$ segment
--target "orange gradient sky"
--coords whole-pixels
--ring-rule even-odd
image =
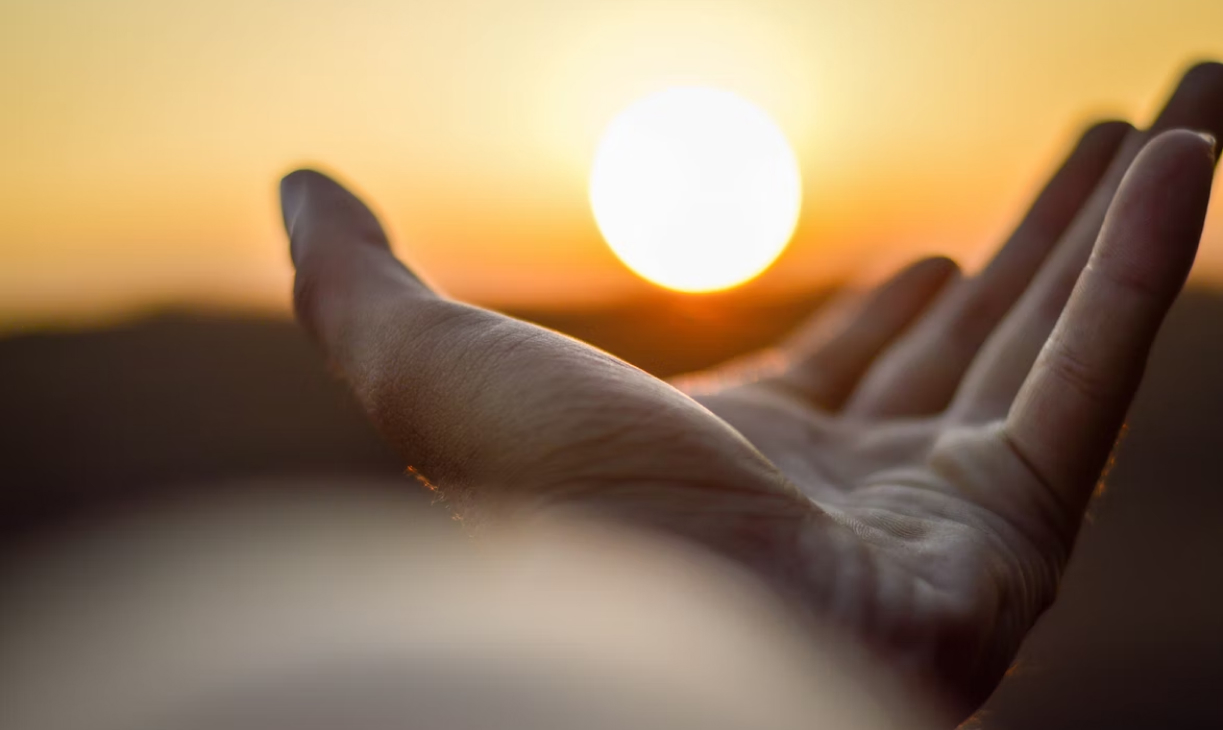
[[[148,0],[5,0],[0,15],[0,326],[113,314],[148,305],[195,304],[285,309],[291,273],[273,194],[279,174],[308,162],[337,172],[372,200],[394,234],[398,251],[450,294],[487,304],[579,306],[648,291],[602,244],[587,201],[587,176],[599,133],[616,113],[641,96],[672,85],[711,85],[734,91],[761,106],[779,123],[801,158],[805,198],[796,239],[774,267],[748,286],[764,294],[794,291],[926,252],[950,252],[972,267],[998,241],[1080,126],[1101,114],[1146,121],[1190,60],[1223,56],[1223,3],[1218,0],[932,0],[345,0],[213,0],[207,3]],[[1223,283],[1223,198],[1216,196],[1196,277]]]

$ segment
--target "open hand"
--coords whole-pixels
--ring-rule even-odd
[[[1186,128],[1223,136],[1223,65],[1205,64],[1190,70],[1149,132],[1120,123],[1101,124],[1087,133],[989,266],[973,278],[959,278],[947,259],[919,261],[861,300],[832,307],[778,350],[670,385],[596,349],[540,327],[440,297],[395,258],[375,215],[352,194],[316,171],[295,171],[282,182],[282,203],[297,275],[295,301],[298,317],[320,342],[382,431],[416,473],[439,489],[465,515],[484,520],[538,510],[574,511],[671,534],[721,554],[752,571],[794,607],[847,634],[918,686],[968,711],[991,692],[1037,617],[1052,602],[1086,505],[1122,424],[1158,328],[1191,267],[1206,212],[1217,143]]]

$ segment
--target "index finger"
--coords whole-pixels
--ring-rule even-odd
[[[1072,514],[1080,514],[1104,465],[1140,381],[1153,340],[1192,265],[1205,218],[1214,166],[1214,139],[1182,130],[1163,134],[1147,145],[1126,175],[1113,202],[1097,242],[1066,307],[1016,398],[1004,426],[1011,447]]]

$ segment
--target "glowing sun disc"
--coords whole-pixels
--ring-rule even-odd
[[[702,86],[667,89],[639,100],[618,115],[605,130],[597,149],[588,188],[595,219],[608,245],[625,265],[644,278],[667,288],[695,292],[725,289],[750,280],[768,268],[785,249],[797,224],[801,203],[801,179],[797,160],[783,133],[764,111],[734,93]]]

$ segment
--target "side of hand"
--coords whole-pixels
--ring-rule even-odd
[[[282,200],[297,276],[295,303],[299,318],[342,372],[380,429],[416,472],[440,489],[463,512],[485,520],[536,509],[578,510],[691,540],[752,570],[795,607],[857,639],[912,682],[968,710],[992,691],[1033,622],[1052,601],[1082,515],[1138,385],[1151,343],[1191,267],[1207,207],[1217,143],[1185,128],[1223,136],[1223,66],[1207,63],[1190,70],[1150,131],[1112,122],[1089,131],[989,266],[974,278],[960,279],[946,259],[920,261],[859,301],[832,307],[776,352],[669,385],[601,351],[543,328],[439,297],[396,259],[374,214],[349,192],[318,172],[296,171],[282,181]]]

